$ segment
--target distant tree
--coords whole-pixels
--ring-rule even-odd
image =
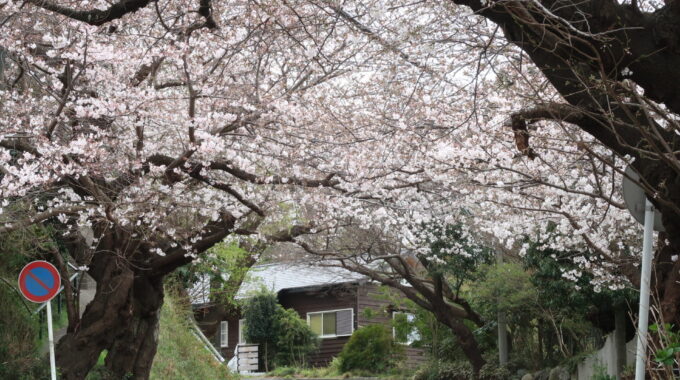
[[[247,300],[243,312],[243,316],[245,320],[245,337],[248,342],[259,344],[261,352],[262,363],[266,371],[269,371],[276,353],[276,346],[281,326],[279,323],[280,314],[282,309],[278,302],[276,294],[266,290],[262,290]]]
[[[269,371],[275,365],[290,365],[303,366],[306,362],[308,355],[315,351],[319,344],[318,339],[306,322],[301,319],[297,312],[291,309],[284,309],[279,303],[275,293],[263,289],[247,300],[243,309],[243,316],[245,320],[245,337],[248,342],[260,344],[262,364],[265,370]]]
[[[312,331],[310,327],[298,314],[294,309],[281,309],[278,313],[278,335],[276,338],[276,349],[275,362],[277,366],[286,366],[303,367],[307,365],[309,355],[318,350],[320,342],[318,336]]]

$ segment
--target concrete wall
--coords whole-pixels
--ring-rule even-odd
[[[591,355],[578,365],[576,372],[572,374],[572,380],[591,380],[596,371],[596,367],[602,367],[606,368],[608,375],[617,376],[616,369],[616,351],[614,333],[610,333],[606,338],[605,344],[601,349]],[[626,360],[625,362],[627,366],[633,365],[635,361],[635,353],[637,336],[626,343]]]

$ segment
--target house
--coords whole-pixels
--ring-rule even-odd
[[[317,266],[301,262],[260,265],[252,268],[248,278],[238,291],[237,298],[244,299],[263,287],[277,293],[279,302],[285,308],[291,308],[297,312],[321,338],[319,351],[310,358],[310,364],[314,366],[325,366],[340,352],[355,330],[368,324],[381,323],[389,324],[393,317],[402,311],[390,304],[389,298],[381,288],[362,275],[336,267]],[[225,359],[233,358],[237,344],[246,344],[243,333],[244,320],[238,315],[232,315],[221,322],[219,330],[213,340]],[[417,335],[408,334],[401,339],[405,345],[405,353],[408,361],[414,364],[424,360],[423,350],[409,346],[408,340],[417,339]],[[197,320],[200,326],[202,309],[199,305],[196,309]]]

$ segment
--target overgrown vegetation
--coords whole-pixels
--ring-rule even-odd
[[[338,357],[340,364],[339,368],[343,372],[362,370],[374,373],[378,373],[383,372],[395,366],[398,361],[403,359],[403,347],[395,342],[392,336],[392,333],[387,326],[378,324],[372,324],[361,328],[355,331],[347,343],[346,343]]]
[[[40,258],[40,249],[42,244],[51,242],[44,228],[36,226],[22,231],[0,236],[0,251],[2,255],[0,262],[0,299],[2,303],[0,310],[0,379],[30,380],[49,377],[49,368],[47,358],[40,354],[42,343],[40,336],[40,328],[46,329],[45,325],[40,324],[38,315],[33,314],[36,305],[25,300],[18,292],[16,285],[17,277],[22,267],[31,261]],[[56,312],[54,318],[61,318]]]
[[[459,362],[453,362],[442,360],[432,360],[417,371],[413,377],[413,380],[468,380],[473,378],[473,371],[471,365],[467,362],[457,361]],[[481,370],[477,380],[506,380],[512,377],[507,368],[498,366],[494,364],[487,364]]]
[[[38,331],[40,327],[36,316],[29,312],[20,296],[4,280],[0,285],[0,298],[2,302],[0,309],[0,379],[7,379],[28,380],[38,378],[47,378],[49,369],[46,365],[47,361],[39,356],[39,346]],[[1,277],[6,278],[4,272]]]
[[[260,360],[265,372],[277,366],[305,366],[309,355],[318,349],[319,345],[318,337],[314,334],[306,322],[302,320],[294,310],[286,310],[278,302],[276,294],[263,290],[250,298],[244,307],[245,329],[246,341],[260,344]]]
[[[158,350],[154,360],[150,378],[161,380],[169,379],[178,380],[212,379],[216,380],[223,379],[237,379],[235,375],[231,374],[225,364],[217,362],[196,337],[190,332],[190,324],[191,310],[187,300],[182,298],[175,291],[167,291],[161,314]]]

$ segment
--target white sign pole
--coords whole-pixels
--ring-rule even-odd
[[[653,231],[655,212],[652,204],[646,199],[645,206],[643,244],[641,273],[638,329],[638,340],[636,350],[636,357],[635,380],[645,380],[645,368],[647,341],[649,306],[651,272],[653,236]]]
[[[53,331],[52,318],[51,301],[47,301],[46,304],[48,331],[48,341],[50,362],[51,380],[56,380],[56,365],[55,361],[54,340]]]

